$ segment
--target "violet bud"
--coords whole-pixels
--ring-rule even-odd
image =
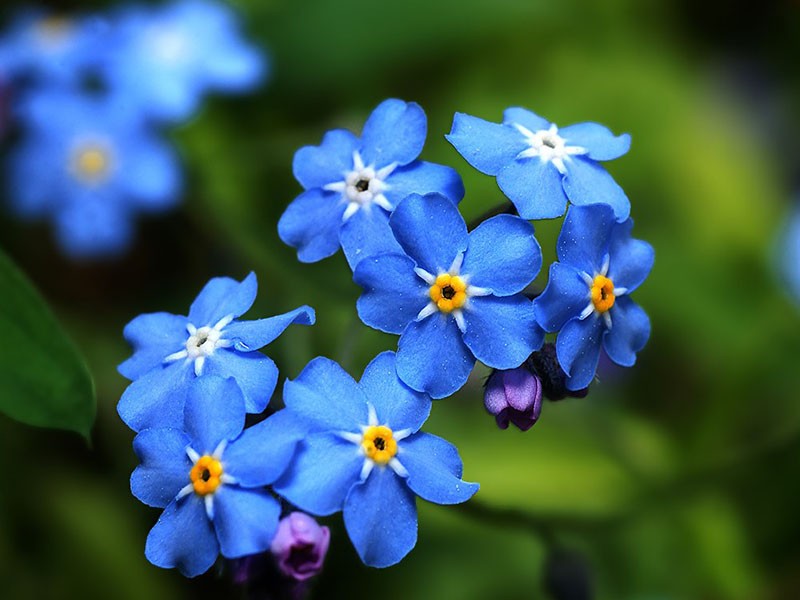
[[[539,378],[523,365],[514,369],[508,370],[494,370],[486,383],[484,400],[487,411],[495,416],[498,427],[502,429],[507,429],[510,421],[522,431],[530,429],[538,419],[540,414],[542,401],[542,385]]]
[[[271,549],[279,569],[283,574],[298,581],[303,581],[312,577],[320,571],[329,546],[330,532],[328,528],[320,525],[310,516],[301,512],[292,512],[280,521],[277,532],[271,544]]]
[[[544,396],[553,402],[567,397],[584,398],[588,392],[588,387],[582,390],[572,391],[566,388],[566,376],[558,361],[555,344],[547,342],[543,345],[541,349],[535,352],[527,359],[526,363],[533,372],[538,376],[541,383]]]

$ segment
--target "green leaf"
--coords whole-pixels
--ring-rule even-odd
[[[32,425],[77,431],[88,439],[95,414],[95,402],[93,382],[83,360],[41,297],[28,280],[6,255],[0,252],[0,329],[2,336],[0,347],[0,410],[18,421]]]

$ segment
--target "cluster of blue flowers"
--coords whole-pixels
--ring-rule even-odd
[[[52,220],[59,245],[68,256],[81,258],[118,255],[129,247],[133,234],[133,217],[138,213],[158,213],[173,207],[179,200],[182,184],[180,162],[174,149],[163,138],[159,128],[186,120],[195,112],[204,94],[211,90],[232,92],[249,90],[264,78],[265,64],[261,53],[240,40],[236,18],[227,5],[210,0],[181,0],[161,7],[131,6],[112,14],[58,17],[31,10],[17,16],[0,39],[0,80],[5,94],[12,96],[11,117],[22,137],[8,158],[6,177],[11,210],[23,219]]]
[[[494,215],[469,231],[457,207],[465,188],[454,169],[418,160],[426,137],[426,116],[418,105],[391,98],[376,107],[359,137],[342,129],[326,133],[321,145],[301,148],[295,155],[294,173],[305,190],[287,209],[278,226],[281,239],[297,248],[300,261],[317,261],[334,254],[341,245],[361,293],[356,312],[366,325],[399,336],[397,350],[375,356],[357,382],[334,361],[318,356],[282,388],[285,407],[245,430],[244,414],[265,412],[279,375],[273,362],[258,351],[293,323],[313,324],[315,312],[307,306],[276,317],[252,321],[237,320],[252,306],[257,288],[254,274],[239,282],[226,278],[212,279],[194,302],[187,317],[163,313],[140,315],[124,331],[135,352],[119,369],[131,382],[117,406],[121,417],[138,434],[133,444],[142,463],[130,479],[134,496],[165,511],[147,539],[146,554],[152,563],[194,576],[208,569],[219,555],[233,559],[285,548],[285,533],[276,537],[281,509],[273,494],[295,509],[320,517],[342,512],[347,533],[364,564],[379,568],[398,563],[417,541],[416,496],[437,504],[459,504],[473,497],[479,486],[462,480],[462,464],[455,446],[421,430],[435,399],[450,396],[464,385],[477,360],[494,369],[484,401],[500,426],[531,427],[540,414],[542,393],[551,399],[582,394],[594,378],[602,349],[618,365],[632,366],[651,333],[648,317],[629,297],[653,267],[653,247],[632,237],[627,196],[598,162],[624,155],[631,141],[591,122],[560,129],[525,109],[509,108],[501,125],[458,113],[448,139],[475,168],[494,176],[519,213]],[[542,254],[529,218],[554,218],[567,212],[546,287],[539,295],[530,287],[542,267]],[[313,538],[327,549],[328,533],[314,530]],[[306,523],[309,518],[293,511],[285,520]],[[300,580],[309,574],[297,568],[289,574]],[[554,345],[545,343],[546,334],[558,334]]]

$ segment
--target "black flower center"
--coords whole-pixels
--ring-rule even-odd
[[[453,298],[455,296],[456,292],[452,286],[451,285],[447,285],[442,288],[441,293],[442,297],[449,300]]]
[[[211,478],[211,475],[209,470],[208,469],[204,469],[201,475],[201,479],[206,482]]]
[[[554,141],[548,137],[544,137],[542,141],[543,145],[544,145],[550,148],[554,148],[556,147]]]
[[[202,335],[198,337],[195,345],[199,348],[200,347],[208,340],[208,336],[206,335]]]
[[[385,448],[385,442],[383,438],[379,437],[378,437],[374,439],[373,444],[377,450],[383,451]]]
[[[367,179],[362,178],[357,181],[355,185],[356,190],[360,192],[364,192],[368,190],[370,181]]]

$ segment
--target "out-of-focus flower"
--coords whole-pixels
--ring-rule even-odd
[[[524,365],[510,370],[494,370],[487,381],[485,389],[484,400],[487,411],[495,416],[497,424],[501,429],[507,429],[510,422],[523,431],[527,431],[535,424],[539,417],[542,404],[542,384],[539,378]]]
[[[654,261],[654,250],[648,243],[631,238],[632,219],[618,224],[610,207],[604,205],[572,206],[568,212],[557,243],[558,261],[551,266],[547,287],[535,301],[536,318],[547,332],[558,332],[556,343],[558,361],[568,377],[566,387],[570,390],[579,390],[588,386],[595,374],[602,346],[612,361],[622,366],[632,366],[636,360],[636,353],[644,347],[650,335],[650,322],[647,314],[628,297],[648,276]]]
[[[279,569],[284,575],[299,581],[307,580],[321,571],[330,541],[330,532],[327,527],[319,525],[313,517],[301,512],[292,512],[280,521],[277,532],[271,544],[271,551],[274,556]]]
[[[207,375],[233,377],[244,395],[246,412],[259,413],[265,409],[277,382],[278,370],[274,362],[258,350],[273,341],[291,324],[314,324],[315,311],[307,305],[274,317],[250,321],[238,321],[238,317],[250,309],[258,292],[255,273],[250,273],[242,282],[226,277],[212,278],[192,303],[188,317],[163,312],[143,314],[135,318],[125,327],[124,336],[134,347],[134,354],[118,367],[119,372],[133,382],[123,394],[117,407],[122,420],[135,431],[150,427],[174,427],[182,422],[186,384],[196,378]]]
[[[783,238],[779,254],[780,262],[781,274],[786,284],[788,290],[796,301],[800,303],[800,205],[794,208],[789,218],[783,233]]]
[[[414,194],[402,201],[391,216],[390,227],[404,254],[383,254],[362,260],[354,271],[354,279],[364,290],[356,306],[363,323],[387,333],[400,334],[397,355],[398,374],[406,384],[435,398],[447,397],[465,384],[476,359],[496,369],[511,369],[520,364],[542,344],[544,334],[535,319],[532,301],[520,293],[535,277],[541,267],[541,252],[531,224],[516,216],[500,215],[487,220],[469,233],[456,205],[441,195],[433,194],[424,197]]]
[[[288,411],[309,422],[309,433],[304,437],[288,470],[274,486],[275,491],[304,511],[317,515],[327,515],[343,510],[345,527],[362,561],[369,566],[386,567],[397,563],[415,546],[417,538],[417,516],[415,495],[436,504],[454,504],[466,501],[477,491],[479,485],[462,481],[462,464],[456,448],[441,438],[418,431],[429,415],[431,402],[427,395],[412,390],[400,381],[396,374],[394,353],[386,352],[379,355],[367,366],[360,382],[356,382],[335,362],[319,357],[310,362],[294,381],[287,381],[283,393]]]
[[[189,578],[198,575],[211,568],[219,553],[228,558],[236,558],[268,551],[278,526],[281,505],[264,489],[284,472],[303,433],[294,426],[296,419],[283,411],[244,431],[245,417],[244,397],[234,380],[210,376],[195,380],[189,387],[183,424],[175,428],[156,428],[143,430],[134,439],[134,448],[142,463],[131,475],[131,489],[134,496],[147,505],[166,509],[147,537],[145,555],[154,565],[165,568],[177,568]]]
[[[360,138],[346,130],[331,130],[324,136],[321,146],[305,146],[295,153],[293,168],[295,177],[306,190],[288,206],[279,222],[279,235],[284,242],[298,249],[298,259],[304,262],[315,262],[332,255],[341,246],[352,269],[363,258],[384,252],[401,251],[388,226],[389,216],[401,200],[411,193],[425,194],[431,192],[441,193],[456,204],[464,195],[463,185],[457,172],[449,167],[417,160],[425,141],[427,126],[425,114],[418,104],[389,99],[381,103],[368,118]]]
[[[238,20],[232,9],[224,3],[210,0],[181,0],[157,8],[131,7],[124,10],[114,18],[115,42],[111,48],[105,76],[113,88],[124,94],[145,113],[160,120],[183,121],[195,111],[205,93],[212,90],[233,93],[247,91],[259,84],[265,76],[266,62],[262,52],[242,41]]]
[[[115,255],[127,249],[132,240],[134,215],[139,212],[160,212],[173,207],[179,198],[181,178],[179,161],[173,150],[147,128],[136,111],[122,99],[86,97],[54,90],[41,90],[20,104],[18,112],[27,135],[12,152],[7,167],[7,179],[12,210],[22,217],[33,219],[51,218],[54,222],[58,241],[68,255],[79,258]]]
[[[568,201],[576,205],[607,204],[613,208],[617,221],[624,221],[630,214],[630,202],[622,189],[598,162],[611,160],[626,154],[630,146],[630,135],[614,136],[605,126],[589,122],[572,125],[559,130],[554,124],[523,108],[510,108],[505,111],[503,124],[492,123],[466,114],[456,113],[451,132],[445,137],[467,161],[479,171],[496,177],[499,187],[514,204],[522,217],[528,219],[554,218],[563,215]]]

